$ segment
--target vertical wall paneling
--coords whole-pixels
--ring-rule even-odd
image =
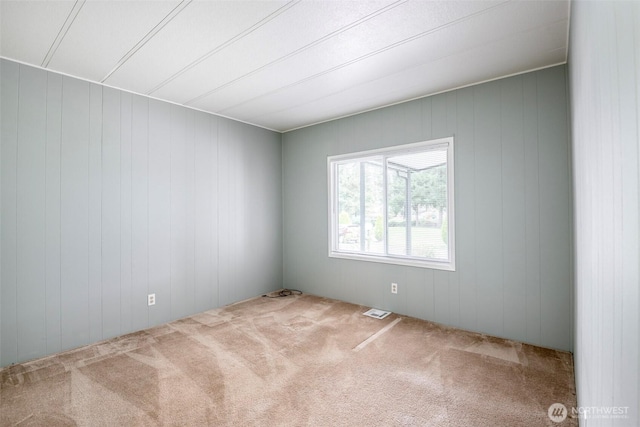
[[[502,236],[503,256],[504,333],[521,341],[526,340],[526,269],[525,246],[526,242],[525,183],[524,167],[525,163],[523,116],[524,101],[523,96],[523,80],[521,76],[501,82],[501,125],[502,157],[502,219],[504,232]]]
[[[424,292],[425,298],[424,300],[423,317],[435,320],[437,318],[435,305],[436,301],[435,295],[434,270],[426,270],[424,276],[424,284],[418,283],[418,286],[424,286]],[[421,100],[422,108],[422,121],[421,119],[423,138],[425,140],[434,139],[433,121],[434,101],[435,97],[429,97]]]
[[[101,251],[102,267],[102,333],[105,338],[117,336],[121,330],[121,277],[122,273],[121,264],[121,131],[121,92],[110,88],[104,88],[103,94],[102,171],[102,214],[101,218],[102,244]]]
[[[570,192],[570,170],[568,156],[568,145],[564,143],[564,135],[568,134],[565,74],[565,68],[551,68],[538,73],[539,92],[538,115],[539,154],[541,160],[539,164],[540,226],[540,245],[546,249],[541,252],[541,321],[544,341],[549,342],[551,347],[557,347],[568,341],[572,341],[573,317],[573,291],[563,284],[572,282],[571,271],[566,265],[572,265],[571,256],[571,201],[568,196]]]
[[[635,408],[636,418],[631,417],[631,421],[640,424],[640,351],[640,287],[636,285],[640,280],[640,196],[639,192],[640,178],[640,79],[640,4],[634,3],[631,10],[627,10],[625,4],[617,5],[615,9],[617,58],[619,62],[617,69],[619,81],[618,91],[620,122],[619,137],[622,142],[617,150],[619,171],[619,222],[615,234],[618,238],[618,257],[615,270],[618,275],[616,279],[616,317],[614,346],[615,356],[620,362],[614,363],[613,382],[616,386],[613,393],[614,402],[626,402],[635,400],[638,404]],[[635,94],[632,88],[635,81]],[[620,236],[628,236],[621,240]]]
[[[2,139],[4,136],[4,128],[2,125],[2,115],[4,112],[4,101],[0,98],[0,168],[2,167]],[[2,297],[2,288],[0,285],[0,366],[2,366]],[[0,171],[0,240],[2,236],[2,203],[1,172],[1,168]],[[2,279],[2,245],[0,242],[0,284]],[[4,65],[2,60],[0,60],[0,76]],[[4,82],[5,81],[0,81],[0,94],[1,94]]]
[[[48,80],[47,93],[47,110],[46,151],[45,155],[46,161],[46,200],[45,204],[46,218],[46,237],[46,270],[45,274],[46,288],[46,335],[47,355],[61,350],[61,333],[60,314],[61,295],[60,268],[61,254],[60,249],[61,241],[60,226],[61,222],[60,185],[61,167],[60,169],[61,131],[62,79],[60,75],[47,73]]]
[[[356,139],[349,140],[349,131],[345,138],[340,138],[334,126],[327,124],[315,128],[314,136],[316,143],[313,150],[313,160],[323,165],[323,169],[314,167],[312,172],[302,164],[303,169],[295,173],[312,174],[313,185],[312,189],[319,197],[310,209],[324,209],[328,213],[327,206],[328,189],[326,182],[326,157],[330,146],[345,148],[357,141]],[[355,291],[339,285],[341,281],[337,278],[345,274],[344,267],[348,264],[341,264],[337,270],[329,269],[330,263],[329,258],[312,259],[306,258],[298,271],[301,275],[298,283],[304,282],[308,276],[307,272],[306,263],[313,263],[316,267],[330,272],[328,277],[321,276],[311,278],[315,286],[330,282],[327,286],[337,295]],[[296,232],[305,232],[312,233],[313,243],[297,247],[303,254],[321,252],[327,253],[328,249],[327,241],[328,237],[328,219],[326,215],[312,229],[308,228],[304,218],[289,218],[292,222],[296,221],[297,225]],[[361,124],[352,120],[347,120],[347,127],[353,130],[353,135],[357,134]],[[370,121],[372,117],[368,117],[368,125],[362,124],[364,126],[373,126],[374,131],[381,129],[381,124],[373,125]],[[380,136],[371,138],[371,143],[376,143]],[[303,188],[307,183],[303,181],[299,183]],[[285,222],[288,226],[283,228],[288,231],[289,223]],[[300,147],[304,152],[308,147]]]
[[[406,140],[409,141],[419,142],[424,140],[423,135],[423,127],[421,122],[422,112],[422,102],[419,100],[414,101],[402,104],[404,106],[403,117],[403,121],[405,124]]]
[[[208,117],[210,132],[210,138],[206,146],[210,149],[210,166],[208,169],[211,186],[210,196],[211,204],[211,215],[204,218],[209,220],[211,224],[211,282],[207,282],[206,286],[210,287],[211,291],[211,307],[217,307],[221,305],[219,296],[220,292],[219,271],[219,253],[220,249],[219,244],[219,234],[220,226],[219,222],[221,205],[219,194],[219,172],[220,167],[219,154],[219,124],[220,120],[216,117]]]
[[[251,219],[255,213],[255,208],[246,208],[250,206],[260,206],[259,199],[259,191],[253,193],[247,190],[252,187],[252,177],[259,176],[260,168],[256,161],[260,154],[256,147],[252,147],[254,135],[250,127],[243,124],[238,124],[242,138],[234,165],[237,170],[235,195],[239,221],[236,222],[236,235],[240,243],[236,248],[237,252],[242,247],[247,247],[250,241],[255,241],[256,246],[260,244],[260,239],[256,232],[256,228]],[[240,277],[240,285],[236,288],[238,292],[233,299],[241,300],[249,297],[249,284],[254,278],[255,270],[251,268],[251,264],[248,258],[240,256],[239,251],[234,258],[236,272],[233,277]],[[241,158],[246,160],[239,164]]]
[[[422,140],[428,140],[434,138],[433,133],[432,118],[433,107],[433,101],[434,97],[427,97],[420,100],[422,113],[421,121],[422,131]]]
[[[582,407],[622,407],[626,413],[615,420],[595,417],[580,420],[581,424],[589,427],[602,425],[637,426],[640,422],[640,290],[639,285],[640,225],[640,79],[640,5],[636,2],[575,2],[572,6],[572,22],[570,33],[569,81],[572,112],[573,215],[574,219],[573,242],[575,250],[575,364],[578,405]],[[558,267],[554,255],[542,253],[541,268],[542,317],[553,314],[542,322],[558,321],[555,307],[544,304],[544,295],[562,292],[549,277]],[[566,233],[544,217],[551,201],[548,194],[544,194],[541,168],[541,227],[551,227],[548,234],[540,234],[540,244],[556,238],[552,233]],[[555,174],[544,178],[545,185],[553,184],[559,177]],[[541,144],[539,153],[550,152],[555,148]],[[571,310],[564,310],[563,315],[571,314]],[[556,165],[552,162],[544,172]],[[541,109],[540,114],[552,114]]]
[[[230,232],[232,209],[230,201],[229,176],[231,172],[230,163],[230,148],[236,143],[230,139],[230,122],[219,118],[218,133],[219,142],[218,149],[217,189],[220,208],[218,212],[218,276],[219,283],[218,294],[219,304],[224,305],[228,304],[232,299],[230,285],[231,276],[229,272],[230,253],[228,249],[230,244],[231,232]]]
[[[609,384],[604,383],[603,388],[609,387],[614,390],[611,400],[612,404],[626,396],[623,390],[617,389],[616,384],[624,383],[625,370],[621,363],[617,363],[617,355],[623,354],[626,337],[623,320],[624,306],[621,299],[612,300],[613,319],[611,323],[612,337]],[[612,236],[619,236],[629,230],[628,226],[635,227],[628,222],[625,224],[624,217],[622,213],[624,204],[626,200],[626,190],[623,186],[623,161],[622,154],[624,150],[620,144],[616,144],[612,148],[613,157],[612,161],[613,183],[612,189],[613,197],[613,206],[617,213],[613,215],[612,228]],[[633,32],[632,21],[623,17],[625,10],[615,9],[611,16],[613,23],[617,19],[621,19],[621,24],[613,26],[614,30],[612,35],[622,46],[617,49],[616,56],[619,62],[623,60],[621,68],[625,69],[634,68],[634,62],[620,58],[627,51],[633,51],[633,45],[629,43],[628,34]],[[625,268],[625,261],[621,255],[628,244],[618,239],[614,244],[614,252],[617,256],[612,260],[614,288],[613,292],[616,296],[624,294],[623,275]],[[617,100],[612,109],[613,116],[623,117],[623,110],[633,111],[632,98],[627,95],[624,100],[617,96],[612,96],[612,100]],[[628,132],[634,128],[627,124],[618,128],[614,127],[612,131],[612,137],[617,140],[627,140],[632,139],[634,133]],[[620,80],[615,80],[610,93],[619,93],[626,82],[633,81],[633,76],[631,78],[622,71],[623,75]],[[612,64],[611,68],[617,72],[619,67]],[[640,123],[636,121],[636,130]],[[640,136],[637,140],[640,148]],[[624,122],[628,123],[625,116]],[[640,360],[637,364],[640,368]],[[640,8],[638,16],[640,19]]]
[[[149,99],[139,96],[133,96],[132,101],[131,154],[131,192],[132,196],[131,207],[132,211],[131,216],[132,225],[131,234],[132,238],[131,249],[131,279],[132,330],[138,330],[143,329],[149,325],[149,309],[147,305],[147,296],[149,292],[149,187],[149,140],[148,136],[149,130]]]
[[[522,76],[523,84],[523,97],[526,101],[523,106],[523,121],[525,161],[524,167],[525,181],[524,186],[525,208],[524,214],[525,222],[525,289],[526,337],[525,342],[541,342],[541,304],[540,281],[540,218],[539,195],[539,163],[540,159],[538,151],[538,128],[537,81],[535,73]]]
[[[325,213],[328,212],[326,206],[327,193],[326,176],[326,159],[327,147],[332,144],[349,144],[348,140],[338,141],[331,125],[316,126],[313,138],[316,143],[312,149],[314,160],[325,167],[323,168],[306,169],[295,171],[304,175],[311,174],[312,185],[309,189],[319,196],[314,205],[309,206],[309,209],[325,209]],[[309,233],[313,241],[297,248],[304,254],[313,253],[320,251],[327,253],[327,219],[326,215],[314,227],[308,228],[303,218],[290,218],[292,225],[296,224],[295,232]],[[306,280],[308,269],[306,263],[313,262],[320,268],[327,268],[329,264],[328,259],[323,258],[316,261],[305,257],[304,263],[298,267],[298,271],[301,275],[298,280],[298,284]],[[331,281],[331,285],[335,293],[336,277],[345,273],[341,266],[337,271],[332,271],[328,278],[320,276],[311,278],[314,286],[319,285],[323,282]],[[343,288],[337,291],[341,293],[348,290]],[[350,121],[348,126],[358,126]],[[302,186],[309,184],[306,182],[301,182]],[[309,147],[300,147],[303,151]],[[352,139],[351,143],[356,142]]]
[[[419,317],[422,317],[432,319],[436,319],[436,305],[437,303],[435,293],[435,278],[434,276],[435,270],[427,269],[424,274],[424,279],[425,293],[426,297],[423,311],[424,315]]]
[[[89,217],[88,213],[89,175],[89,139],[90,83],[63,76],[62,113],[61,165],[61,337],[62,349],[69,349],[89,342],[89,326],[87,320],[89,316],[89,295],[87,285],[89,273],[88,268],[88,237]]]
[[[358,141],[365,150],[367,146],[378,147],[384,147],[384,134],[385,124],[383,123],[382,116],[378,111],[374,111],[369,115],[356,115],[339,122],[339,127],[329,126],[325,126],[325,133],[331,136],[327,142],[338,139],[345,140]],[[342,126],[343,121],[345,124],[350,123],[352,129],[351,134],[336,130]],[[415,107],[418,113],[421,111],[420,106]],[[349,146],[343,143],[346,149]],[[335,152],[334,149],[329,152]]]
[[[475,151],[475,174],[476,196],[475,201],[476,255],[476,270],[478,314],[478,325],[479,329],[499,336],[503,335],[503,309],[504,305],[503,280],[503,257],[502,238],[503,234],[502,211],[502,158],[500,90],[502,82],[494,82],[476,87],[474,100],[476,124],[475,142],[477,147],[482,147]]]
[[[571,320],[565,309],[571,302],[572,277],[570,236],[565,232],[571,228],[571,218],[567,216],[570,194],[564,67],[560,66],[437,95],[286,133],[283,137],[284,261],[285,287],[298,287],[307,292],[368,305],[382,303],[382,308],[460,327],[550,347],[571,350]],[[326,157],[332,155],[391,146],[451,135],[455,136],[456,271],[452,272],[327,258],[328,211]],[[550,174],[543,196],[539,196],[541,173]],[[559,260],[541,262],[540,253],[549,252]],[[399,295],[391,295],[389,287],[392,280],[399,283]],[[539,292],[543,276],[548,292]],[[557,233],[556,241],[541,237]],[[540,222],[540,211],[550,219]]]
[[[267,212],[273,215],[269,221],[275,223],[276,226],[265,227],[261,226],[260,231],[262,251],[270,253],[270,256],[263,261],[264,267],[269,273],[269,283],[278,283],[281,288],[283,285],[283,271],[277,267],[279,262],[282,266],[282,251],[270,251],[268,242],[278,242],[281,249],[283,245],[283,235],[282,231],[284,227],[283,219],[282,200],[277,200],[267,195],[273,193],[277,188],[282,189],[282,153],[281,149],[282,139],[281,135],[275,136],[262,129],[258,129],[260,134],[254,142],[257,146],[260,140],[269,138],[269,144],[262,149],[262,153],[269,159],[268,164],[262,164],[261,171],[265,187],[262,191],[261,200],[261,204]],[[273,149],[280,146],[280,150]]]
[[[3,59],[1,63],[0,227],[0,367],[113,337],[282,288],[282,163],[281,134],[38,69]],[[148,307],[147,294],[156,293],[156,305]]]
[[[47,76],[45,71],[20,66],[21,79],[19,87],[17,145],[17,176],[16,180],[17,237],[17,306],[22,308],[17,311],[18,335],[18,358],[23,359],[33,359],[46,353],[46,325],[45,277],[46,267],[45,225],[46,219],[45,211],[46,119]]]
[[[240,157],[244,159],[242,171],[242,188],[238,189],[241,198],[240,202],[241,206],[245,206],[244,212],[241,236],[241,247],[248,247],[253,244],[259,252],[262,252],[261,246],[265,240],[263,227],[252,218],[266,206],[265,193],[259,190],[253,192],[248,189],[255,187],[260,188],[260,183],[264,183],[267,178],[262,163],[264,157],[256,143],[259,139],[258,135],[259,129],[243,125],[244,147],[244,154]],[[250,283],[258,281],[258,274],[267,274],[268,266],[262,264],[262,260],[251,261],[248,257],[239,257],[238,270],[243,272],[244,280],[241,294],[236,299],[244,299],[254,296]]]
[[[91,83],[90,90],[89,125],[90,129],[89,146],[89,175],[88,179],[89,193],[89,211],[88,272],[89,317],[88,321],[90,333],[89,339],[93,342],[103,339],[103,312],[102,295],[103,291],[102,262],[102,248],[103,242],[102,237],[103,197],[102,159],[103,123],[103,87]]]
[[[188,309],[188,293],[186,279],[187,262],[186,258],[187,244],[186,208],[187,198],[186,185],[187,165],[186,160],[187,116],[185,109],[172,104],[171,109],[170,158],[171,181],[170,186],[170,237],[171,259],[170,266],[172,319],[183,317]]]
[[[184,315],[193,312],[196,305],[195,294],[195,270],[196,266],[195,249],[196,240],[195,231],[195,131],[195,112],[192,110],[186,110],[187,114],[187,134],[185,140],[185,163],[186,171],[185,182],[186,200],[185,209],[186,211],[185,222],[186,268],[185,282],[186,292],[185,296],[186,302],[186,310]]]
[[[228,170],[227,182],[230,190],[228,194],[230,231],[227,237],[227,245],[230,255],[227,260],[227,278],[229,285],[233,282],[233,286],[229,286],[231,300],[240,300],[247,283],[246,271],[241,267],[243,254],[238,251],[242,244],[247,238],[248,231],[246,227],[249,211],[242,208],[242,199],[246,197],[245,190],[247,184],[246,177],[247,164],[239,161],[246,149],[246,135],[242,124],[237,122],[229,122],[229,128],[231,135],[230,142],[234,145],[228,150],[230,166]]]
[[[213,281],[215,272],[213,262],[213,231],[217,226],[212,219],[214,215],[212,208],[213,198],[213,187],[215,182],[212,176],[215,171],[213,159],[213,153],[216,147],[212,143],[212,128],[208,114],[195,112],[193,117],[194,123],[193,143],[194,159],[193,171],[194,187],[194,210],[199,214],[194,216],[194,234],[198,236],[211,236],[204,239],[195,239],[194,248],[194,294],[196,310],[203,311],[212,304],[214,290]]]
[[[368,129],[372,128],[372,117],[362,116],[348,117],[340,121],[335,125],[338,129],[334,138],[330,138],[331,133],[326,131],[327,126],[314,128],[313,135],[309,135],[309,138],[313,137],[317,142],[315,145],[323,146],[323,137],[329,137],[327,144],[340,154],[365,150],[367,145],[366,140],[358,135],[366,135]],[[382,123],[378,129],[382,134],[385,127]],[[380,137],[378,141],[384,140]]]
[[[249,192],[252,182],[251,176],[256,173],[254,160],[258,153],[251,150],[251,133],[244,124],[234,122],[233,127],[237,129],[236,134],[240,135],[239,142],[234,148],[232,182],[233,194],[233,203],[235,207],[234,235],[232,265],[232,277],[238,281],[234,287],[233,300],[241,300],[249,297],[248,291],[252,276],[252,271],[247,257],[242,256],[241,248],[245,247],[255,238],[251,221],[255,209],[248,207],[256,202],[256,193]],[[246,159],[242,163],[240,159]],[[256,245],[260,240],[256,239]]]
[[[389,106],[384,115],[381,117],[382,123],[382,134],[381,143],[385,143],[382,141],[387,141],[392,138],[402,141],[408,141],[407,134],[408,136],[408,129],[406,128],[405,115],[406,103]],[[355,134],[354,139],[360,142],[361,150],[366,150],[369,145],[367,141],[364,141]]]
[[[156,294],[156,305],[149,307],[149,324],[156,324],[170,320],[171,316],[171,182],[171,122],[170,105],[153,100],[149,100],[149,132],[148,173],[149,184],[148,191],[148,269],[149,293]]]
[[[1,107],[2,121],[0,155],[1,166],[0,173],[1,184],[0,193],[2,197],[1,211],[0,248],[2,266],[0,271],[2,287],[0,291],[0,339],[0,360],[5,366],[18,361],[17,312],[17,175],[17,151],[18,129],[19,89],[19,65],[0,59],[2,83],[1,89],[2,101]]]
[[[449,299],[449,324],[456,326],[460,326],[460,285],[459,270],[448,272],[447,271]],[[446,106],[447,115],[445,132],[446,134],[455,136],[457,125],[457,111],[458,105],[457,98],[458,92],[449,92],[446,97],[447,107]],[[455,194],[454,196],[454,204],[455,202]]]
[[[474,216],[475,172],[475,149],[474,132],[475,122],[473,98],[474,94],[474,88],[470,87],[457,92],[458,105],[454,155],[456,180],[455,194],[456,220],[456,236],[465,236],[456,240],[456,261],[460,290],[460,325],[466,325],[467,328],[476,329],[477,319],[477,293],[475,275],[475,261],[476,233]]]
[[[366,284],[369,288],[377,279],[387,284],[386,288],[377,288],[373,292],[369,291],[370,297],[379,296],[383,297],[371,301],[365,305],[377,307],[386,307],[390,310],[397,313],[406,311],[408,294],[407,294],[415,285],[407,281],[407,273],[410,269],[392,265],[387,266],[376,264],[368,273],[365,277],[369,276]],[[399,289],[405,289],[402,293],[399,290],[397,294],[390,293],[390,283],[398,283]]]
[[[296,289],[304,287],[305,277],[312,276],[307,273],[312,270],[306,264],[312,258],[305,253],[309,251],[308,246],[303,244],[302,240],[294,237],[305,230],[306,221],[300,216],[296,206],[299,201],[286,197],[283,201],[283,222],[288,225],[283,229],[283,235],[285,242],[283,249],[284,257],[284,268],[287,272],[287,286]],[[307,148],[307,144],[289,144],[290,149],[283,152],[283,164],[288,166],[283,168],[282,177],[285,188],[295,194],[301,193],[305,184],[297,177],[302,174],[307,164],[303,162],[297,162],[298,159],[303,157],[303,153]],[[336,276],[340,275],[341,264],[337,264],[334,271],[322,270],[326,275],[326,285],[325,289],[327,297],[338,298],[340,287]],[[300,131],[295,131],[283,135],[283,144],[290,139],[294,139]],[[339,148],[338,141],[330,141],[337,151]],[[318,154],[320,158],[324,157],[324,166],[326,169],[326,155]],[[325,250],[324,255],[328,254]]]
[[[419,317],[423,316],[425,302],[426,300],[426,281],[425,277],[428,271],[421,268],[411,268],[406,273],[406,283],[407,291],[404,296],[406,299],[406,311],[408,315],[415,317]],[[412,298],[408,298],[410,294]]]
[[[236,196],[237,210],[242,213],[236,221],[239,239],[235,257],[237,270],[235,276],[241,279],[240,293],[235,297],[239,300],[265,293],[272,289],[282,287],[282,200],[272,196],[282,190],[282,167],[281,136],[268,131],[244,124],[242,124],[242,149],[238,154],[233,165],[242,176]],[[247,256],[247,248],[263,255],[259,257]],[[224,211],[222,206],[219,211]]]
[[[611,248],[610,250],[599,254],[603,266],[609,266],[611,285],[609,289],[614,293],[619,293],[620,271],[615,268],[619,266],[620,241],[614,240],[613,236],[620,234],[619,225],[621,221],[621,210],[619,193],[621,184],[620,179],[620,144],[601,144],[600,149],[602,164],[600,185],[607,181],[611,188],[608,192],[602,191],[598,206],[602,220],[600,227],[605,237],[604,246]],[[618,302],[613,298],[607,298],[603,295],[601,302],[603,311],[614,315],[602,316],[600,325],[602,329],[611,332],[602,336],[601,368],[601,401],[610,406],[614,405],[613,397],[603,392],[605,390],[613,390],[616,368],[614,351],[604,351],[604,349],[615,349],[618,331],[613,327],[617,321]],[[616,96],[611,95],[620,92],[617,79],[606,79],[598,89],[602,111],[601,116],[605,122],[610,123],[610,127],[604,130],[603,140],[608,133],[612,140],[620,141],[619,127],[614,125],[614,117],[619,117],[619,102]],[[602,11],[602,20],[605,24],[603,30],[603,39],[616,40],[615,19],[615,10],[608,8]],[[610,60],[598,67],[600,74],[617,73],[617,52],[609,57]],[[609,221],[603,220],[608,217]]]
[[[242,124],[243,145],[243,152],[241,156],[245,160],[242,164],[242,187],[238,189],[238,195],[242,198],[239,201],[241,206],[250,207],[244,209],[240,235],[242,240],[241,247],[248,247],[253,241],[259,251],[263,241],[261,226],[253,220],[253,216],[265,205],[264,194],[260,190],[253,192],[247,190],[255,185],[252,181],[264,182],[265,178],[261,162],[262,154],[260,149],[255,143],[258,139],[258,129]],[[243,281],[242,292],[236,299],[245,299],[252,296],[249,284],[257,280],[257,274],[266,274],[268,266],[261,266],[262,260],[250,261],[248,257],[238,257],[238,272],[242,271]],[[254,263],[257,268],[252,268],[252,264]]]
[[[121,115],[120,122],[120,205],[120,282],[120,312],[121,334],[134,331],[132,323],[132,208],[132,94],[122,91],[120,110]]]

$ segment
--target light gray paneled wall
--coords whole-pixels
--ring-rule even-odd
[[[580,420],[583,426],[640,426],[640,228],[640,2],[589,2],[577,1],[572,4],[572,21],[570,38],[569,76],[572,111],[572,152],[574,169],[575,217],[575,275],[576,297],[575,369],[578,406],[603,408],[628,407],[626,418],[612,419],[597,417]]]
[[[282,163],[280,134],[200,112],[1,59],[0,232],[0,367],[138,330],[280,288],[282,284]],[[156,293],[156,306],[147,307],[148,293]]]
[[[284,260],[285,286],[312,293],[385,309],[467,329],[564,350],[572,350],[573,308],[571,192],[565,66],[560,66],[429,97],[286,133],[283,137],[284,223]],[[328,258],[327,156],[450,136],[455,136],[455,174],[457,271],[453,272],[340,259]],[[398,295],[390,294],[390,282],[399,283]]]

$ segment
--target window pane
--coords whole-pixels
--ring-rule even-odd
[[[354,161],[354,162],[339,164],[337,170],[338,215],[338,250],[356,251],[360,249],[360,230],[359,226],[360,210],[360,161]]]
[[[388,227],[388,253],[395,255],[407,255],[407,216],[408,212],[407,205],[407,174],[405,170],[388,163],[387,176],[388,217],[387,221]]]
[[[436,167],[420,171],[412,175],[412,204],[416,218],[412,232],[412,255],[427,258],[444,260],[448,258],[446,208],[447,204],[446,177],[446,165],[441,165]]]
[[[395,156],[388,159],[389,179],[389,253],[431,259],[448,260],[448,245],[447,214],[447,180],[446,149],[442,149]],[[402,233],[391,229],[399,222],[402,226]]]
[[[364,252],[384,254],[384,246],[383,203],[384,195],[382,159],[366,161],[363,165],[365,189],[364,210],[365,243]]]
[[[338,248],[342,250],[372,253],[384,253],[384,244],[383,215],[384,197],[382,173],[382,158],[378,159],[370,159],[339,164],[337,168],[339,221],[339,231]]]

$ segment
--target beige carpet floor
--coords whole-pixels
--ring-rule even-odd
[[[568,408],[576,406],[572,354],[463,331],[396,314],[381,320],[361,315],[368,308],[309,295],[270,299],[260,297],[89,346],[34,361],[10,366],[0,371],[0,425],[5,426],[119,426],[178,425],[201,426],[537,426],[577,425],[577,420],[570,417],[560,424],[553,423],[546,413],[551,403],[560,402]]]

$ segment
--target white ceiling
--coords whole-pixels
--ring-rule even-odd
[[[112,86],[214,113],[278,131],[285,131],[375,108],[484,81],[566,62],[569,19],[569,0],[426,1],[384,0],[362,1],[333,0],[207,1],[190,0],[138,1],[15,1],[1,0],[0,4],[1,56]]]

